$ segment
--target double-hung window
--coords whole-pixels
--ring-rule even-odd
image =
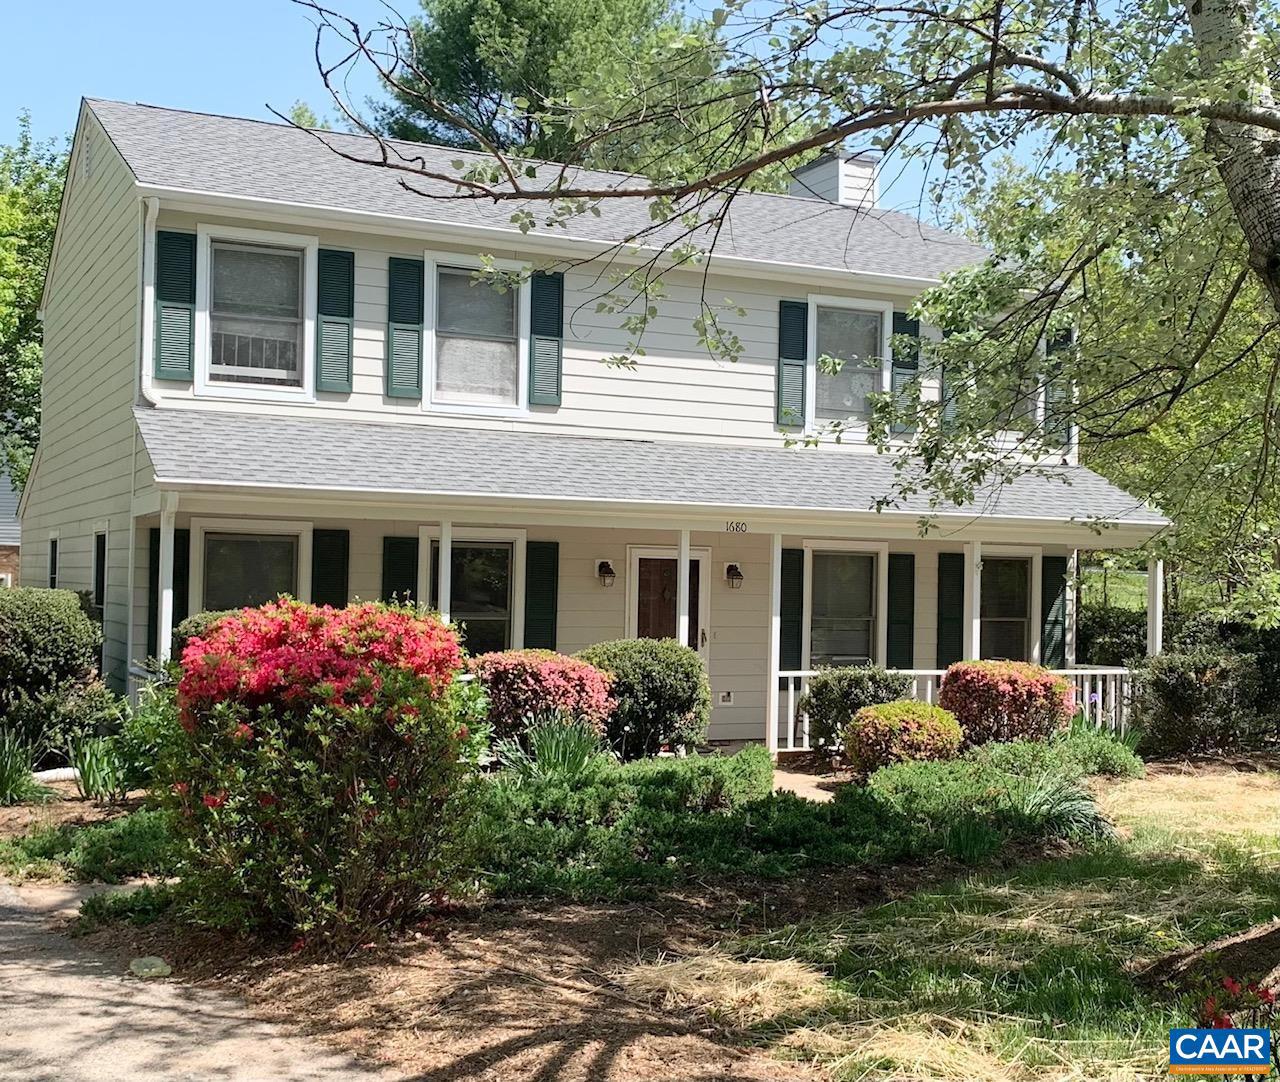
[[[1030,659],[1031,633],[1031,561],[1027,559],[983,557],[981,568],[981,626],[980,655],[985,659],[1025,661]]]
[[[466,648],[473,655],[508,649],[512,644],[515,542],[454,540],[451,546],[450,619],[461,625]],[[438,542],[432,542],[431,607],[438,607]]]
[[[208,376],[209,381],[277,387],[303,387],[305,362],[304,251],[293,249],[214,241],[211,248],[210,323],[210,352]]]
[[[478,280],[473,269],[440,265],[436,267],[435,347],[433,400],[438,403],[459,406],[516,407],[520,404],[519,290],[509,288],[504,290]]]
[[[872,664],[876,657],[877,641],[877,556],[862,552],[816,551],[812,553],[810,599],[810,663],[812,667]]]
[[[893,310],[891,305],[831,298],[810,297],[811,353],[814,375],[810,409],[812,418],[817,422],[838,421],[864,424],[871,419],[871,395],[884,391],[889,321]]]

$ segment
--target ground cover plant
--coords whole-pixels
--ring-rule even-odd
[[[179,868],[179,841],[169,814],[158,810],[143,809],[105,822],[84,825],[74,824],[38,828],[24,836],[0,840],[0,874],[20,881],[30,879],[117,882],[140,876],[162,877],[174,874]]]

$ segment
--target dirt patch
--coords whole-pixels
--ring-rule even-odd
[[[46,800],[9,807],[0,807],[0,839],[16,838],[43,828],[67,825],[84,825],[106,821],[124,816],[142,805],[141,795],[117,805],[100,805],[79,796],[73,781],[59,781],[45,784],[50,791]]]

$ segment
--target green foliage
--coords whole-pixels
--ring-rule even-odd
[[[143,926],[154,923],[168,914],[177,902],[177,892],[170,884],[146,884],[136,888],[92,894],[81,903],[76,932],[88,932],[97,927],[123,922],[136,926]]]
[[[179,845],[170,815],[164,811],[145,809],[107,822],[83,826],[67,825],[55,828],[44,828],[14,840],[0,840],[0,873],[19,879],[42,878],[113,882],[140,876],[171,876],[179,869]]]
[[[798,703],[797,710],[808,713],[811,739],[818,747],[836,747],[840,744],[842,730],[855,714],[865,707],[907,698],[912,692],[912,679],[905,674],[871,666],[849,666],[822,669],[811,679],[807,690]]]
[[[705,741],[711,707],[710,687],[705,665],[696,651],[671,639],[633,639],[608,642],[589,647],[577,655],[612,677],[611,692],[618,705],[607,721],[606,737],[615,753],[625,760],[655,755],[665,746],[672,749],[696,746]]]
[[[194,637],[203,637],[224,618],[233,614],[235,610],[200,611],[188,616],[178,623],[172,634],[171,656],[177,661],[181,660],[184,651],[190,639]]]
[[[954,715],[940,707],[907,699],[862,707],[844,727],[841,738],[844,755],[855,770],[866,774],[895,763],[953,758],[960,751],[962,732]]]
[[[16,143],[0,148],[0,404],[0,474],[7,473],[16,491],[24,486],[39,432],[42,334],[38,310],[59,210],[67,157],[60,141],[33,139],[29,113],[20,113]]]
[[[1144,771],[1142,761],[1126,743],[1089,723],[1077,724],[1048,742],[1036,741],[992,742],[973,749],[966,754],[966,758],[1013,775],[1034,777],[1050,773],[1072,780],[1094,775],[1121,778],[1140,777]]]
[[[1164,653],[1145,660],[1133,670],[1133,720],[1143,734],[1141,748],[1147,756],[1202,754],[1237,750],[1248,745],[1260,735],[1260,723],[1256,708],[1260,683],[1259,668],[1253,655],[1227,653],[1208,646],[1187,651]]]
[[[125,712],[117,740],[117,750],[123,766],[125,785],[129,790],[151,788],[157,764],[174,761],[177,750],[174,745],[181,737],[177,707],[171,684],[160,681],[145,684],[139,689],[136,706]]]
[[[1127,666],[1129,662],[1144,657],[1146,653],[1146,611],[1116,605],[1082,604],[1077,613],[1077,649],[1081,664],[1108,666]]]
[[[76,785],[81,796],[96,802],[113,803],[124,799],[128,791],[126,762],[121,755],[117,737],[77,736],[71,739],[68,749],[68,761],[77,772]]]
[[[28,802],[38,799],[47,791],[35,781],[33,774],[36,756],[33,748],[16,730],[0,727],[0,806],[9,806]]]
[[[530,726],[525,732],[524,742],[510,737],[497,743],[493,751],[502,767],[518,782],[536,779],[557,778],[572,783],[597,770],[602,758],[600,737],[592,725],[570,717],[548,716]]]

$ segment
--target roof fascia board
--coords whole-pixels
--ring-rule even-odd
[[[269,209],[272,220],[365,233],[406,235],[431,240],[474,243],[478,239],[490,241],[494,246],[556,256],[582,257],[585,249],[593,259],[604,256],[627,262],[643,263],[653,258],[656,247],[611,245],[597,240],[456,223],[374,212],[348,210],[289,201],[223,195],[219,193],[141,183],[137,186],[144,195],[160,196],[164,209],[197,213],[223,213],[260,217]],[[716,272],[759,279],[765,271],[775,276],[781,270],[787,279],[802,283],[835,283],[846,289],[862,284],[916,294],[941,282],[940,278],[866,272],[713,253],[708,262]]]

